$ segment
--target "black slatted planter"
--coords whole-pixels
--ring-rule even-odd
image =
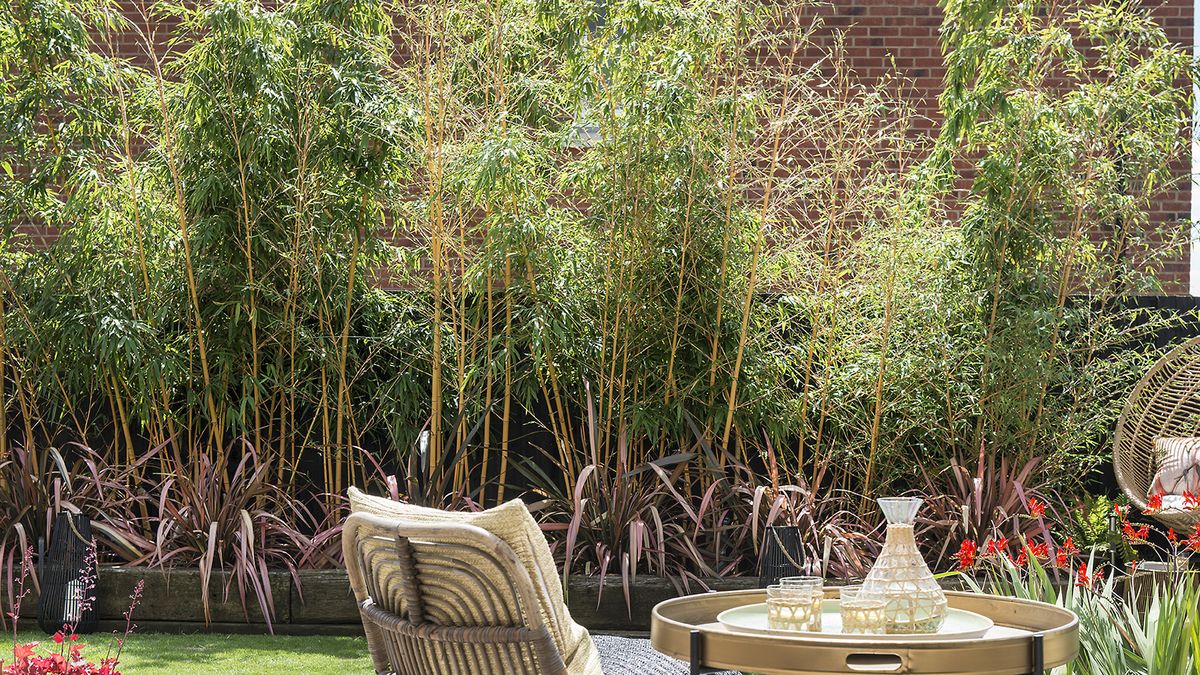
[[[41,587],[37,608],[37,624],[44,632],[53,633],[67,627],[77,633],[87,633],[95,631],[98,621],[95,607],[97,570],[95,557],[88,556],[92,535],[90,521],[85,515],[61,512],[55,519],[49,550],[45,554],[40,577]]]

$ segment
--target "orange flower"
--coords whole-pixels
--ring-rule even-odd
[[[1036,518],[1044,518],[1045,514],[1045,503],[1035,498],[1030,498],[1027,505],[1030,515]]]
[[[1148,499],[1146,508],[1142,513],[1149,514],[1154,514],[1160,512],[1162,509],[1163,496],[1161,493],[1152,495]]]

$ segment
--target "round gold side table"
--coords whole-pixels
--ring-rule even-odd
[[[1078,617],[1069,610],[1045,603],[973,593],[947,592],[949,606],[985,615],[996,624],[981,638],[949,640],[927,635],[901,640],[873,641],[869,635],[832,635],[816,637],[753,634],[731,631],[715,621],[718,614],[727,609],[765,601],[765,590],[751,590],[692,595],[664,601],[652,610],[651,643],[659,652],[690,662],[693,675],[713,670],[736,670],[767,675],[824,675],[834,673],[895,673],[935,675],[1041,675],[1045,669],[1067,663],[1078,654]]]

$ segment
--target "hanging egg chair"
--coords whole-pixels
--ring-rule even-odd
[[[1147,510],[1147,500],[1152,491],[1160,493],[1162,480],[1155,481],[1165,461],[1178,461],[1164,457],[1164,448],[1173,444],[1200,449],[1200,393],[1200,337],[1196,337],[1174,348],[1153,365],[1135,386],[1117,422],[1114,443],[1114,465],[1117,482],[1122,490],[1140,510]],[[1181,532],[1193,528],[1200,519],[1200,509],[1186,509],[1177,490],[1163,499],[1163,508],[1151,514],[1165,525]],[[1178,467],[1176,484],[1183,482],[1193,485],[1200,481],[1200,466]]]

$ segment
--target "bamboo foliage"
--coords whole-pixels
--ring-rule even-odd
[[[849,68],[839,35],[804,1],[749,5],[731,0],[510,0],[380,3],[295,0],[268,7],[252,0],[146,5],[137,21],[119,20],[105,4],[16,1],[3,10],[3,147],[14,148],[0,178],[5,235],[0,283],[0,457],[13,442],[29,448],[67,436],[102,446],[126,463],[173,438],[190,456],[160,456],[161,473],[236,463],[246,441],[271,462],[279,485],[334,495],[375,472],[367,449],[431,501],[504,499],[529,471],[554,474],[537,488],[574,498],[597,483],[579,477],[609,457],[636,471],[673,456],[669,448],[722,447],[743,466],[771,465],[816,489],[888,490],[912,476],[916,457],[939,463],[982,442],[1055,457],[1052,468],[1089,456],[1120,387],[1097,399],[1100,380],[1127,383],[1149,355],[1114,356],[1129,315],[1081,308],[1071,298],[1086,287],[1103,308],[1148,284],[1171,241],[1138,241],[1153,196],[1170,182],[1187,109],[1186,59],[1141,11],[1067,3],[989,9],[948,5],[946,123],[938,137],[912,112],[902,76],[867,82]],[[141,41],[149,57],[142,68],[116,59],[110,41],[126,33]],[[49,248],[27,247],[17,231],[24,224],[53,226],[62,237]],[[947,192],[966,163],[978,179],[964,204]],[[682,492],[705,494],[720,477],[687,471]],[[1103,213],[1114,237],[1099,242],[1088,229]],[[165,16],[177,25],[168,51],[155,28]],[[61,27],[66,43],[45,39],[46,26]],[[1051,94],[1065,77],[1068,96]]]

